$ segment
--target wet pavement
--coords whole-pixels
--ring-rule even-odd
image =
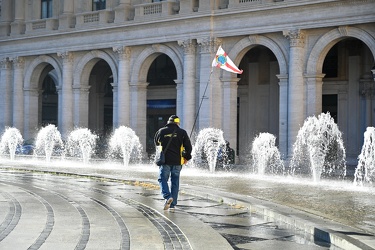
[[[375,241],[373,229],[375,223],[371,209],[367,215],[361,215],[365,223],[352,224],[350,219],[335,219],[336,213],[325,215],[326,210],[337,210],[340,206],[335,207],[335,192],[329,199],[325,192],[333,192],[326,188],[318,194],[311,198],[314,203],[319,196],[326,199],[326,207],[317,212],[317,205],[310,207],[307,198],[298,200],[298,196],[312,192],[299,185],[300,194],[291,195],[287,184],[276,181],[266,185],[268,181],[243,178],[244,173],[231,174],[219,173],[212,174],[183,169],[178,207],[174,212],[163,210],[163,203],[157,183],[157,166],[133,166],[125,167],[116,163],[87,166],[64,162],[51,164],[36,162],[31,160],[11,162],[3,160],[0,166],[0,249],[375,249]],[[360,192],[367,196],[368,200],[374,202],[374,193]],[[362,207],[371,206],[371,202],[361,201]],[[342,209],[337,211],[347,217],[349,212]],[[306,185],[312,190],[316,185]],[[341,194],[340,200],[346,198]],[[351,215],[357,214],[354,210]]]

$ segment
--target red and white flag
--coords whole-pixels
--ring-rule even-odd
[[[237,67],[228,56],[221,46],[220,46],[212,63],[212,67],[217,67],[233,73],[240,74],[244,73],[243,72],[243,70],[239,70]]]

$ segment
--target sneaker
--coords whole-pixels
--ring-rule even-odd
[[[173,198],[169,198],[168,201],[167,199],[164,205],[164,210],[168,210],[169,209],[172,202],[173,202]]]
[[[170,207],[169,210],[171,212],[175,212],[175,207]]]

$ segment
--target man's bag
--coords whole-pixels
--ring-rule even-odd
[[[162,146],[156,146],[155,163],[158,166],[160,166],[164,164],[165,162],[165,156],[163,151],[162,150]]]

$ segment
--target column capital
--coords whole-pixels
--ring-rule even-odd
[[[146,90],[148,85],[150,84],[147,82],[138,82],[136,83],[130,83],[130,87],[134,90],[135,89],[142,90]]]
[[[115,53],[117,53],[117,54],[119,58],[119,60],[125,60],[130,59],[131,53],[131,48],[127,46],[116,46],[112,48]]]
[[[89,91],[91,87],[92,86],[81,86],[73,85],[73,88],[71,88],[75,91],[85,92],[89,92]]]
[[[217,48],[222,42],[222,40],[218,38],[214,37],[209,37],[205,38],[198,38],[197,41],[199,45],[201,48],[201,52],[206,53],[212,53],[216,52]]]
[[[307,79],[312,79],[316,80],[320,79],[320,80],[324,78],[325,74],[318,74],[310,75],[306,74],[303,76]]]
[[[0,69],[10,69],[10,61],[8,57],[0,59]]]
[[[220,78],[221,82],[226,83],[226,82],[233,83],[238,83],[241,79],[242,78],[232,77],[227,78],[229,77],[222,77]]]
[[[296,29],[298,30],[291,30],[283,31],[283,35],[288,39],[290,40],[290,46],[293,47],[304,47],[305,43],[305,32],[302,30]]]
[[[20,57],[16,56],[18,57],[9,58],[10,62],[11,60],[15,68],[22,68],[24,67],[25,59],[22,57]]]
[[[278,85],[279,84],[280,87],[287,87],[288,83],[288,74],[284,74],[284,75],[279,74],[275,76],[279,79]]]
[[[178,45],[184,48],[185,55],[186,54],[194,54],[196,50],[197,44],[195,40],[191,39],[186,39],[188,40],[180,40],[178,41]]]
[[[69,52],[70,51],[67,51],[63,52],[57,52],[57,56],[61,58],[62,58],[64,63],[69,63],[73,62],[74,57],[73,53]]]
[[[39,96],[41,91],[38,91],[40,90],[25,87],[24,89],[23,87],[23,91],[26,92],[28,93],[26,95],[37,97]]]

